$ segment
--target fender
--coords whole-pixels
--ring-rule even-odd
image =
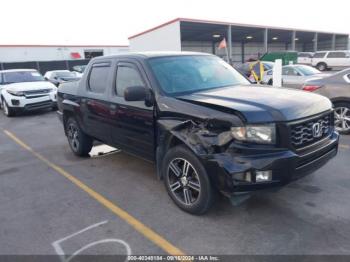
[[[350,97],[338,97],[330,99],[333,104],[339,102],[343,102],[350,103]]]
[[[156,154],[157,176],[160,180],[163,174],[161,174],[163,158],[169,148],[180,143],[185,145],[196,155],[201,158],[207,158],[210,154],[219,153],[225,150],[233,139],[230,129],[232,125],[231,123],[223,120],[215,119],[206,119],[198,123],[191,120],[163,119],[158,121],[158,128]],[[213,122],[217,123],[221,121],[221,130],[211,130],[211,126],[213,126]]]

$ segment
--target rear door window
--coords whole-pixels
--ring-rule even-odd
[[[286,67],[282,69],[282,75],[294,76],[298,75],[298,73],[294,68],[290,67]]]
[[[316,52],[313,57],[314,58],[323,58],[325,56],[326,52]]]
[[[94,93],[100,93],[100,94],[105,92],[107,88],[110,69],[110,64],[108,63],[96,63],[98,64],[94,64],[90,72],[88,84],[90,91]]]
[[[346,57],[346,53],[344,52],[329,52],[328,56],[326,57],[329,58],[344,58]]]

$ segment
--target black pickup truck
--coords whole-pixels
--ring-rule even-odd
[[[72,150],[77,156],[87,156],[92,148],[94,140],[116,147],[130,153],[155,162],[158,178],[163,179],[169,195],[180,208],[194,214],[204,213],[212,205],[216,191],[231,197],[238,193],[283,186],[288,183],[318,169],[337,154],[339,134],[334,130],[334,116],[331,102],[326,97],[301,91],[253,85],[229,65],[216,56],[198,53],[140,53],[96,58],[91,60],[81,81],[61,84],[58,91],[58,113],[63,123],[65,132]]]

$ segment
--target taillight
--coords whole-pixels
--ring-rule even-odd
[[[312,85],[304,85],[303,88],[304,91],[307,91],[312,92],[320,88],[322,86]]]

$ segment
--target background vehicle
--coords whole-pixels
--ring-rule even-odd
[[[236,67],[236,69],[247,77],[249,78],[251,75],[251,65],[255,63],[256,61],[252,62],[247,62],[243,64],[240,66]],[[274,63],[275,62],[263,61],[262,62],[262,63],[264,67],[264,71],[269,71],[267,70],[273,69]]]
[[[54,70],[52,71],[47,71],[44,76],[46,80],[50,81],[52,83],[57,86],[62,83],[64,82],[71,81],[75,81],[80,79],[82,77],[78,76],[75,72],[72,72],[68,70]]]
[[[154,52],[95,58],[91,60],[81,81],[62,84],[58,91],[58,114],[62,121],[72,151],[79,156],[85,156],[91,151],[93,140],[101,141],[156,163],[158,177],[163,179],[167,190],[172,199],[181,209],[194,214],[201,214],[208,210],[213,202],[217,190],[228,196],[237,193],[282,186],[319,168],[336,155],[339,135],[334,130],[332,105],[328,98],[305,92],[287,89],[276,89],[271,87],[252,85],[239,73],[228,64],[216,56],[198,53],[160,53]]]
[[[264,54],[259,60],[264,61],[268,61],[275,62],[275,60],[280,59],[282,60],[282,65],[296,64],[297,63],[298,53],[294,51],[281,51],[279,52],[269,52]]]
[[[298,64],[302,64],[311,65],[312,63],[312,58],[314,53],[312,52],[300,52],[298,53],[297,62]]]
[[[327,74],[322,74],[321,72],[314,68],[310,66],[304,65],[288,65],[282,67],[282,76],[283,86],[293,88],[301,89],[306,80],[316,77],[325,77],[329,75]],[[271,85],[273,84],[273,70],[266,71],[262,82]]]
[[[85,70],[86,66],[87,65],[76,65],[78,66],[73,66],[73,70],[76,74],[78,77],[82,77],[83,74]]]
[[[346,67],[350,67],[350,52],[348,51],[321,51],[315,53],[312,59],[312,66],[316,67],[318,70],[323,71],[330,69],[343,69]]]
[[[307,81],[303,87],[303,90],[308,91],[314,92],[326,96],[331,100],[334,105],[335,111],[335,126],[337,130],[341,133],[346,134],[350,134],[350,69],[347,69],[340,72],[338,72],[325,78],[318,78]]]
[[[31,69],[16,69],[12,70],[8,70],[0,71],[0,101],[5,115],[9,117],[14,116],[18,112],[36,110],[50,108],[56,108],[56,100],[57,88],[51,83],[45,80],[43,76],[38,71]]]

